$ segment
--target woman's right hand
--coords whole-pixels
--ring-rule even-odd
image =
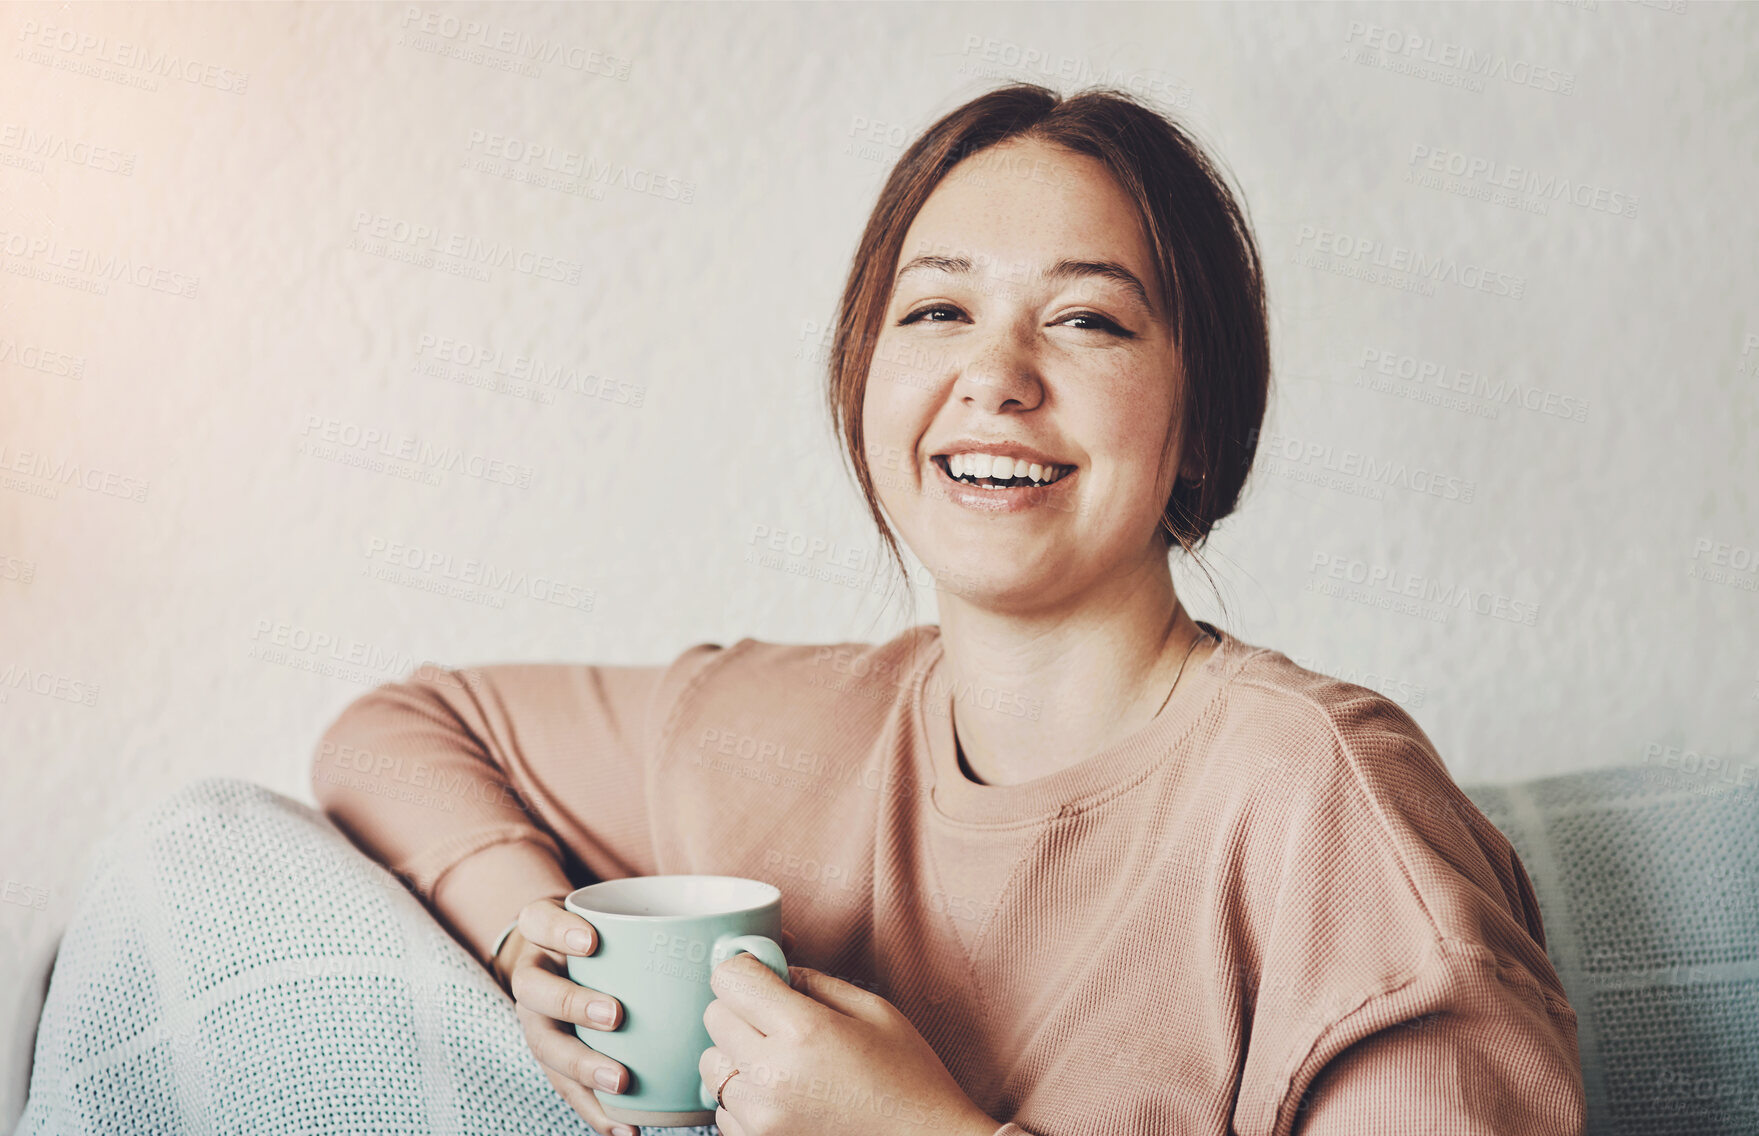
[[[616,998],[576,983],[567,976],[566,956],[590,956],[598,947],[596,930],[588,921],[566,910],[558,898],[533,900],[521,910],[517,929],[509,934],[491,965],[495,976],[513,997],[525,1039],[549,1080],[568,1104],[597,1131],[615,1136],[637,1136],[636,1129],[606,1116],[596,1093],[625,1091],[629,1084],[629,1073],[620,1063],[582,1043],[573,1026],[610,1031],[622,1023],[622,1006]]]

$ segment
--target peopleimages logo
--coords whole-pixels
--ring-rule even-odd
[[[530,352],[513,351],[425,333],[418,340],[414,370],[422,374],[472,386],[529,397],[547,405],[554,404],[556,392],[571,393],[583,397],[638,409],[643,406],[646,390],[645,384],[604,377],[565,363],[554,362]]]
[[[613,164],[597,160],[583,152],[480,129],[471,129],[464,150],[475,158],[488,159],[509,169],[522,169],[554,175],[553,179],[540,179],[540,183],[553,188],[593,188],[595,199],[602,199],[605,185],[615,185],[632,192],[688,204],[694,202],[695,182],[626,163]],[[484,168],[485,172],[498,172],[492,164]]]
[[[583,263],[529,250],[520,250],[506,243],[488,241],[470,234],[440,230],[435,227],[361,209],[355,212],[351,248],[377,255],[385,255],[388,247],[402,248],[413,256],[392,259],[411,259],[425,267],[436,267],[435,258],[453,260],[478,268],[511,268],[520,274],[577,286],[582,280]]]
[[[228,93],[244,93],[249,81],[248,73],[123,41],[114,41],[106,36],[26,19],[22,22],[17,39],[28,47],[60,52],[78,61],[81,70],[107,65],[123,73],[134,73],[139,78],[167,78]]]
[[[9,664],[0,669],[0,689],[13,689],[25,691],[47,698],[89,706],[94,706],[99,690],[99,686],[68,677],[18,664]]]
[[[1335,664],[1309,656],[1296,654],[1287,656],[1302,668],[1374,690],[1403,705],[1415,708],[1423,705],[1426,694],[1425,686],[1390,675],[1345,664]]]
[[[0,364],[12,364],[23,368],[77,381],[84,377],[85,357],[72,355],[0,336]]]
[[[474,594],[473,590],[494,593],[496,599],[503,595],[521,596],[534,601],[587,612],[593,611],[595,592],[544,573],[531,573],[471,557],[460,558],[447,551],[410,545],[373,536],[368,542],[365,554],[375,577],[425,590],[446,591],[426,584],[460,584],[462,599]],[[426,583],[411,574],[434,578]]]
[[[504,54],[530,64],[557,63],[570,70],[625,80],[629,78],[632,60],[603,51],[563,43],[478,19],[462,19],[449,13],[407,6],[398,26],[407,33],[428,36],[463,47]]]
[[[1708,754],[1687,748],[1650,741],[1644,745],[1643,764],[1675,770],[1738,788],[1752,789],[1759,786],[1759,766],[1714,754]]]
[[[1315,441],[1306,442],[1269,431],[1260,434],[1255,428],[1249,436],[1248,449],[1255,445],[1273,472],[1291,475],[1274,467],[1277,462],[1309,467],[1359,480],[1370,485],[1390,486],[1470,504],[1475,496],[1475,481],[1441,473],[1419,466],[1412,466],[1400,460],[1377,461],[1372,455]]]
[[[73,280],[89,285],[100,294],[106,293],[108,283],[119,282],[188,299],[195,298],[200,281],[199,277],[154,264],[111,253],[102,253],[66,244],[60,238],[0,229],[0,254],[19,260],[17,266],[8,265],[7,270],[19,275],[45,278],[42,274],[60,270]]]
[[[1574,92],[1575,75],[1519,58],[1512,59],[1500,52],[1481,52],[1463,45],[1362,21],[1352,21],[1344,42],[1411,61],[1448,69],[1479,79],[1499,79],[1540,90],[1568,95]]]
[[[1444,623],[1449,612],[1464,607],[1477,614],[1526,626],[1536,626],[1539,604],[1463,584],[1447,584],[1436,578],[1354,558],[1316,551],[1308,568],[1310,578],[1303,590],[1336,595]],[[1410,601],[1409,611],[1390,601]],[[1416,605],[1431,605],[1427,610]]]
[[[976,34],[967,34],[962,53],[968,59],[959,66],[962,72],[990,77],[1024,73],[1055,79],[1078,86],[1105,85],[1125,88],[1138,97],[1151,99],[1183,108],[1190,105],[1192,87],[1158,72],[1133,71],[1113,64],[1096,64],[1088,59]]]
[[[1759,552],[1753,548],[1721,542],[1709,537],[1701,537],[1695,542],[1688,569],[1690,576],[1704,581],[1721,584],[1750,592],[1759,591]]]
[[[1407,181],[1416,170],[1448,174],[1469,183],[1483,182],[1484,187],[1511,191],[1519,196],[1554,202],[1563,201],[1580,208],[1631,218],[1635,216],[1638,202],[1637,196],[1554,175],[1543,175],[1534,170],[1452,150],[1414,143],[1408,164]]]
[[[1373,267],[1406,274],[1433,283],[1447,283],[1514,299],[1523,299],[1525,290],[1525,278],[1445,256],[1433,258],[1406,246],[1390,245],[1377,238],[1338,232],[1310,224],[1301,224],[1298,229],[1296,246],[1346,262],[1365,262]]]
[[[45,160],[58,160],[68,164],[128,176],[132,175],[137,156],[133,153],[69,138],[51,131],[41,131],[19,123],[0,123],[0,149],[13,150],[35,172],[41,172]]]
[[[52,497],[54,493],[53,485],[62,485],[137,502],[145,501],[149,486],[145,480],[43,453],[10,448],[8,444],[0,443],[0,474],[13,472],[48,483],[41,486]]]
[[[535,475],[532,467],[429,442],[416,436],[307,412],[302,426],[300,452],[317,457],[338,461],[338,455],[351,452],[370,461],[367,467],[379,472],[392,472],[394,467],[386,467],[386,461],[405,463],[410,471],[435,477],[442,472],[454,472],[480,480],[529,488]]]
[[[1494,407],[1513,405],[1531,412],[1581,422],[1587,421],[1589,404],[1587,399],[1546,390],[1536,386],[1443,364],[1387,349],[1365,348],[1359,366],[1366,374],[1358,384],[1381,389],[1367,372],[1396,378],[1412,386],[1432,386],[1442,391],[1468,395]]]

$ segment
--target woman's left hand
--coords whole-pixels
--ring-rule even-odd
[[[714,1044],[703,1053],[698,1068],[710,1092],[734,1067],[741,1071],[726,1083],[714,1118],[724,1136],[816,1136],[830,1130],[842,1136],[990,1136],[1000,1127],[966,1095],[913,1024],[890,1002],[863,988],[811,968],[792,966],[789,985],[752,955],[740,953],[718,965],[709,979],[716,996],[702,1018]]]

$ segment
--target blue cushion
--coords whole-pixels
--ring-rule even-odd
[[[1528,871],[1540,904],[1549,953],[1576,1012],[1591,1136],[1712,1136],[1759,1133],[1759,788],[1746,765],[1737,777],[1725,769],[1685,771],[1658,765],[1566,775],[1515,784],[1462,786],[1470,798],[1508,837]]]

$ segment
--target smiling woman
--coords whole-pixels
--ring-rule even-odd
[[[900,537],[935,576],[941,617],[880,644],[698,643],[667,666],[474,667],[467,683],[410,682],[380,689],[349,708],[325,739],[425,761],[450,774],[510,784],[531,814],[463,816],[437,837],[433,817],[333,781],[315,786],[331,815],[377,857],[431,887],[433,908],[515,994],[534,1053],[563,1097],[598,1128],[631,1072],[577,1040],[576,1029],[617,1029],[615,992],[582,991],[562,977],[565,956],[597,949],[594,930],[551,899],[585,876],[707,872],[760,878],[782,889],[794,981],[735,958],[716,971],[700,1068],[725,1133],[752,1136],[818,1131],[829,1099],[841,1134],[943,1133],[1276,1136],[1425,1131],[1578,1134],[1584,1106],[1573,1013],[1549,958],[1532,886],[1508,842],[1457,788],[1421,727],[1381,694],[1316,673],[1189,615],[1173,590],[1170,553],[1192,557],[1241,497],[1267,400],[1270,357],[1260,259],[1244,210],[1199,146],[1175,122],[1103,88],[1067,98],[1029,84],[983,95],[941,118],[902,154],[872,210],[839,305],[827,405],[873,519],[901,567]]]
[[[944,115],[898,159],[860,241],[840,305],[827,402],[862,493],[895,559],[902,539],[936,578],[941,623],[914,625],[885,643],[699,643],[658,665],[506,664],[420,672],[352,702],[319,739],[311,787],[331,821],[403,881],[502,986],[536,1068],[572,1110],[602,1134],[669,1120],[617,1104],[643,1076],[582,1040],[626,1024],[619,993],[573,983],[566,959],[600,951],[597,929],[559,901],[582,882],[671,873],[751,877],[779,888],[788,981],[744,955],[715,967],[697,1070],[723,1136],[1334,1136],[1416,1132],[1577,1136],[1585,1109],[1574,1014],[1547,953],[1534,889],[1508,841],[1459,790],[1421,727],[1383,695],[1309,670],[1189,614],[1174,591],[1170,559],[1197,551],[1240,500],[1267,400],[1269,360],[1261,263],[1244,211],[1202,151],[1179,126],[1121,93],[1011,85]],[[469,1051],[470,1033],[437,1039],[431,1016],[387,1008],[376,1026]],[[355,950],[366,929],[315,942],[319,957]],[[282,1101],[285,1115],[331,1116],[338,1103]],[[449,1080],[435,1109],[469,1104]],[[235,898],[210,896],[223,933]],[[435,1130],[480,1131],[451,1117]],[[320,1007],[336,993],[300,987]]]
[[[1584,1122],[1574,1015],[1546,952],[1535,896],[1513,848],[1456,787],[1423,730],[1393,702],[1192,618],[1174,593],[1171,554],[1192,557],[1241,497],[1268,395],[1269,353],[1259,252],[1236,197],[1183,129],[1123,94],[1101,89],[1066,98],[1029,84],[985,94],[941,118],[902,154],[875,206],[847,277],[828,377],[828,410],[873,518],[901,567],[900,537],[935,576],[941,617],[880,644],[698,643],[666,666],[486,666],[382,687],[347,708],[322,741],[429,765],[438,778],[505,784],[526,807],[514,813],[463,800],[442,817],[354,782],[313,779],[326,811],[373,856],[416,882],[436,913],[513,994],[532,1052],[558,1092],[600,1131],[620,1132],[615,1101],[639,1075],[579,1040],[622,1020],[616,992],[585,990],[566,979],[565,957],[598,950],[595,929],[556,901],[581,879],[675,873],[751,876],[781,889],[792,981],[739,957],[716,968],[700,1071],[728,1136],[926,1132],[972,1136],[1285,1136],[1417,1131],[1573,1136]]]

